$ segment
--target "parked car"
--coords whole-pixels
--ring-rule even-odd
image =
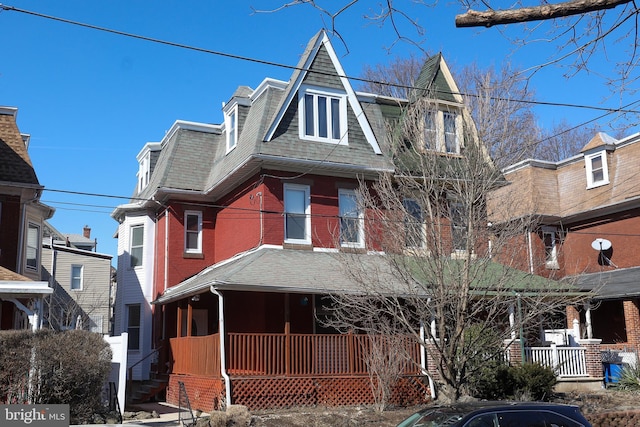
[[[539,402],[471,402],[445,406],[436,406],[426,408],[412,415],[400,423],[397,427],[550,427],[591,427],[591,425],[582,414],[577,406]]]

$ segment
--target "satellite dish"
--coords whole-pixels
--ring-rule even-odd
[[[598,251],[604,251],[610,249],[612,245],[610,241],[606,239],[602,238],[597,238],[591,244],[592,248]]]

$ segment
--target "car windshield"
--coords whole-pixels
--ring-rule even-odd
[[[464,417],[465,412],[454,408],[446,408],[435,408],[415,414],[398,425],[397,427],[444,427],[453,426]]]

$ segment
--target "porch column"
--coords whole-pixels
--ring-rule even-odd
[[[511,364],[518,365],[522,364],[525,360],[524,347],[524,340],[517,339],[508,339],[504,341],[508,357]]]
[[[436,341],[432,339],[428,339],[425,343],[426,355],[426,369],[428,373],[432,378],[437,380],[441,378],[437,366],[439,357],[435,357],[438,353]]]
[[[601,351],[601,339],[585,339],[583,340],[578,340],[578,343],[585,348],[586,369],[589,377],[598,378],[603,379],[603,369]]]
[[[192,336],[192,320],[193,308],[192,304],[193,304],[191,299],[190,298],[188,302],[187,313],[187,314],[186,336]]]
[[[593,336],[592,327],[591,314],[591,310],[590,303],[586,302],[584,306],[585,310],[585,316],[586,326],[587,338],[592,340]]]
[[[182,337],[182,313],[183,309],[181,307],[178,302],[177,311],[177,323],[176,321],[177,327],[176,336],[178,337]]]
[[[636,351],[636,352],[640,350],[640,310],[638,304],[638,299],[628,300],[623,301],[623,306],[626,330],[627,332],[627,341]]]
[[[566,306],[566,314],[567,322],[566,329],[573,329],[573,342],[571,336],[568,337],[570,346],[576,346],[577,344],[576,340],[580,339],[579,326],[579,312],[575,306]]]
[[[508,315],[511,339],[511,340],[515,340],[516,339],[515,320],[515,308],[514,304],[510,304],[508,308]]]
[[[290,371],[291,361],[291,350],[290,327],[290,294],[286,293],[284,296],[284,317],[285,325],[284,323],[285,345],[285,374],[289,375]]]

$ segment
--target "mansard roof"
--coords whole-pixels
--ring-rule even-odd
[[[27,150],[27,146],[28,136],[21,134],[16,122],[17,108],[4,107],[0,107],[0,182],[14,183],[18,184],[34,186],[39,186],[39,182]]]

